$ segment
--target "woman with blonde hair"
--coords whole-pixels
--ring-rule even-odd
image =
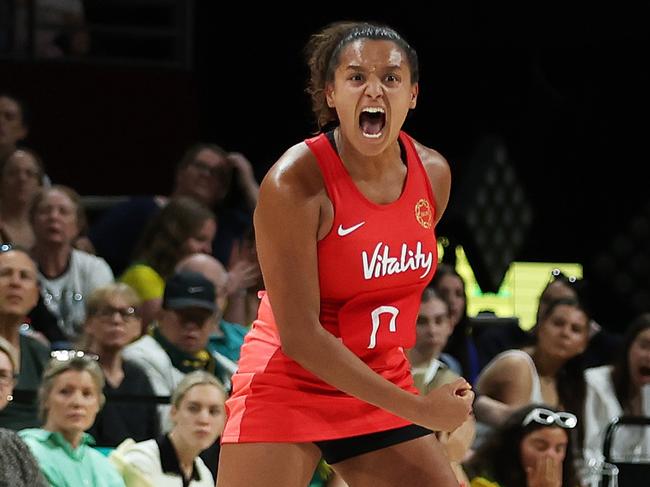
[[[122,474],[127,487],[187,487],[214,487],[215,483],[213,475],[198,454],[213,444],[221,433],[225,422],[225,414],[224,403],[227,396],[222,384],[211,374],[201,370],[188,373],[177,386],[171,398],[172,405],[170,416],[174,426],[169,433],[161,437],[138,443],[128,439],[110,455],[111,460]]]
[[[106,458],[92,447],[94,440],[86,431],[93,423],[104,402],[103,388],[104,378],[97,361],[83,352],[66,350],[53,353],[53,358],[44,372],[43,379],[39,392],[39,412],[44,423],[42,428],[24,429],[18,433],[29,447],[39,463],[40,469],[50,485],[57,487],[76,487],[84,485],[91,485],[95,487],[124,487],[124,483],[118,473]]]
[[[136,441],[141,441],[158,435],[160,431],[156,404],[137,397],[137,401],[123,399],[118,396],[154,396],[155,393],[147,375],[140,365],[123,357],[123,349],[139,336],[141,327],[139,312],[140,299],[132,288],[123,283],[112,283],[106,286],[98,288],[89,296],[87,303],[87,317],[84,328],[83,349],[97,355],[105,378],[104,393],[109,401],[98,415],[92,427],[88,432],[93,435],[98,445],[104,447],[115,447],[127,438],[132,438]]]

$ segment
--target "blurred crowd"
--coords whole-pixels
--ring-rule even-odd
[[[263,283],[256,255],[252,219],[259,188],[251,163],[242,152],[230,152],[212,143],[192,143],[178,162],[171,194],[135,196],[111,207],[89,221],[77,190],[47,177],[47,157],[24,144],[29,132],[28,106],[13,94],[0,93],[0,465],[0,485],[147,486],[170,485],[213,486],[218,466],[219,440],[225,417],[224,404],[247,332],[254,320]],[[539,299],[536,325],[528,332],[516,326],[488,325],[468,316],[465,283],[453,267],[441,263],[422,296],[414,348],[406,351],[417,388],[423,393],[462,376],[472,383],[477,394],[473,417],[456,431],[438,433],[461,486],[578,486],[605,463],[604,437],[609,424],[619,416],[647,417],[650,413],[650,314],[641,314],[621,336],[604,331],[591,314],[584,281],[553,272]],[[650,437],[642,427],[622,433],[614,449],[621,459],[641,459],[650,456]],[[310,485],[345,485],[325,464],[321,464]]]

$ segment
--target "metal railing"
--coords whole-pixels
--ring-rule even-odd
[[[76,62],[151,67],[163,67],[189,70],[193,65],[195,0],[79,0],[78,7],[64,12],[45,9],[38,0],[0,0],[0,60],[63,62]]]

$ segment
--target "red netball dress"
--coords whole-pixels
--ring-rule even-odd
[[[422,291],[435,272],[437,252],[433,226],[435,206],[429,180],[410,137],[401,132],[400,139],[407,161],[407,175],[401,196],[391,204],[378,205],[365,198],[355,185],[325,134],[306,140],[307,145],[316,156],[334,212],[332,230],[318,244],[318,262],[321,306],[320,321],[323,327],[337,337],[375,371],[401,388],[416,393],[404,350],[413,346],[415,341],[415,326]],[[407,425],[408,421],[342,392],[326,383],[283,354],[270,303],[264,292],[258,314],[242,346],[238,372],[233,377],[233,391],[226,404],[228,418],[222,438],[222,442],[299,442],[335,439],[382,431]]]

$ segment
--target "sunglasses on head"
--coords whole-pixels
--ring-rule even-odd
[[[86,352],[79,350],[70,350],[65,349],[61,350],[55,350],[50,353],[51,358],[56,360],[60,362],[64,362],[76,359],[99,360],[99,356],[95,354]]]
[[[578,278],[576,276],[564,274],[560,269],[556,268],[554,268],[551,272],[551,280],[553,281],[558,280],[562,280],[567,281],[567,282],[572,284],[577,282]]]
[[[549,426],[554,424],[562,428],[569,429],[576,427],[577,423],[577,418],[574,414],[567,412],[555,412],[545,408],[535,408],[528,413],[522,422],[522,426],[526,426],[533,422],[544,425]]]

